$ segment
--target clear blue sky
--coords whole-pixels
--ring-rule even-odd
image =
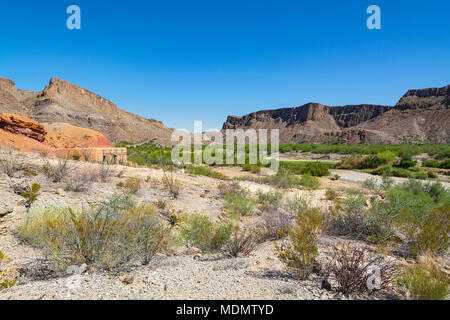
[[[119,107],[134,113],[161,120],[170,127],[192,129],[194,120],[204,120],[204,129],[220,128],[228,114],[240,115],[263,109],[296,106],[312,101],[330,105],[366,103],[394,105],[407,89],[444,86],[450,83],[450,0],[416,1],[412,0],[318,1],[209,0],[205,1],[89,1],[81,0],[29,1],[0,1],[0,75],[14,80],[20,89],[41,90],[52,76],[62,78],[93,91],[115,102]],[[66,7],[74,3],[81,7],[82,29],[74,32],[66,28]],[[373,3],[381,6],[382,30],[368,30],[366,26],[366,8]]]

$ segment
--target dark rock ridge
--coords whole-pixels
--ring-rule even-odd
[[[409,90],[394,107],[367,104],[339,106],[331,107],[316,103],[309,103],[299,107],[259,111],[243,116],[229,116],[222,129],[280,129],[280,143],[376,143],[450,143],[450,114],[449,110],[450,94],[450,86],[445,87],[414,90]]]

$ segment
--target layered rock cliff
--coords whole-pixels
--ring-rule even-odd
[[[222,129],[279,129],[281,143],[367,143],[450,143],[450,114],[449,109],[450,93],[450,85],[442,88],[433,88],[417,90],[409,90],[394,107],[365,104],[329,107],[316,103],[309,103],[299,107],[259,111],[243,116],[229,116]]]
[[[137,142],[153,140],[157,143],[170,144],[170,136],[173,130],[165,127],[163,123],[153,119],[149,119],[129,113],[119,108],[112,102],[92,92],[61,79],[51,78],[44,90],[35,92],[17,89],[13,81],[0,77],[0,113],[17,113],[31,118],[42,123],[58,122],[69,123],[75,126],[92,129],[102,133],[113,142],[118,142],[123,140]]]

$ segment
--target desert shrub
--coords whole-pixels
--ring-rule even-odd
[[[366,197],[360,192],[352,191],[348,191],[346,197],[343,198],[338,205],[330,209],[328,216],[329,223],[327,226],[327,233],[331,235],[342,236],[348,236],[355,239],[363,239],[368,235],[367,218],[365,206],[366,206]]]
[[[67,191],[80,192],[88,189],[92,182],[96,180],[97,177],[95,172],[87,168],[80,168],[75,170],[74,170],[64,179],[65,185],[65,190]]]
[[[186,168],[186,173],[197,175],[200,175],[210,177],[216,179],[221,179],[223,180],[227,178],[222,174],[206,166],[200,166],[188,165]]]
[[[320,183],[319,179],[315,177],[308,174],[304,174],[301,178],[299,182],[299,184],[309,189],[313,189],[314,190],[319,188],[320,187]]]
[[[446,169],[450,169],[450,159],[447,159],[442,161],[434,160],[427,160],[423,161],[422,165],[425,167],[437,168]]]
[[[317,177],[326,176],[330,174],[329,170],[329,166],[323,163],[317,162],[310,162],[305,165],[305,167],[301,173],[306,174]]]
[[[448,235],[450,232],[450,206],[442,206],[436,208],[422,218],[414,216],[403,210],[400,224],[400,228],[407,237],[409,253],[415,255],[427,252],[431,252],[438,255],[443,254],[449,249],[449,242]]]
[[[270,207],[274,207],[278,206],[281,202],[283,198],[283,193],[281,190],[277,190],[265,192],[261,191],[263,190],[258,190],[256,194],[258,203],[260,208],[265,209]]]
[[[392,176],[399,177],[416,179],[420,179],[424,180],[428,178],[427,174],[424,172],[420,171],[420,169],[416,167],[413,167],[406,169],[401,168],[397,167],[388,166],[384,167],[381,167],[371,172],[374,174],[385,176]]]
[[[292,145],[288,144],[282,144],[280,145],[279,146],[279,150],[282,154],[283,153],[291,152],[293,149]]]
[[[331,189],[327,189],[325,193],[325,198],[330,201],[336,200],[338,197],[338,196],[337,192]]]
[[[415,167],[417,165],[417,161],[411,160],[413,159],[408,159],[402,158],[399,163],[394,166],[402,168],[405,169],[407,169],[411,167]]]
[[[330,178],[332,181],[336,181],[340,180],[341,177],[337,174],[332,174],[331,176],[330,174]]]
[[[67,158],[58,158],[53,162],[44,157],[40,159],[42,159],[43,163],[42,167],[42,171],[46,176],[49,181],[56,183],[60,182],[67,177],[69,173],[72,169],[72,167],[69,163]]]
[[[1,250],[0,252],[0,291],[4,289],[6,289],[13,286],[16,282],[17,273],[15,268],[14,267],[10,265],[11,261],[11,259],[6,256]]]
[[[124,190],[126,190],[127,193],[131,194],[135,194],[140,190],[141,186],[141,181],[139,178],[135,177],[129,177],[125,182],[123,186]]]
[[[27,207],[31,206],[31,205],[37,198],[38,197],[41,186],[39,183],[35,182],[30,185],[23,190],[22,189],[21,195],[25,198]]]
[[[23,161],[12,156],[8,156],[8,157],[5,156],[0,158],[0,172],[2,172],[8,176],[9,177],[13,177],[15,173],[19,171],[26,170],[27,168]]]
[[[261,167],[257,165],[253,164],[245,164],[243,165],[242,166],[242,170],[248,172],[254,173],[255,174],[259,174],[261,171]]]
[[[109,264],[116,265],[125,264],[135,258],[139,259],[145,265],[149,263],[157,253],[167,249],[170,245],[169,241],[170,227],[166,227],[162,220],[161,220],[152,206],[144,206],[142,207],[135,207],[123,212],[118,216],[115,229],[113,234],[111,252],[106,258]]]
[[[278,210],[273,208],[264,212],[262,216],[263,220],[262,226],[260,234],[260,240],[274,240],[283,238],[287,233],[288,227],[291,227],[292,225],[293,216],[283,210]]]
[[[222,196],[225,196],[227,194],[235,193],[243,191],[243,189],[242,189],[237,181],[233,181],[232,183],[220,182],[218,186],[218,190],[221,192]]]
[[[226,254],[232,257],[236,257],[245,256],[249,255],[255,248],[257,244],[257,238],[254,233],[255,232],[249,231],[240,231],[239,228],[235,228],[235,230],[233,234],[228,241],[224,244],[224,250]]]
[[[62,268],[75,264],[79,265],[83,263],[100,267],[118,267],[123,266],[135,259],[141,259],[144,263],[149,261],[154,253],[163,249],[166,244],[165,239],[170,232],[160,221],[154,210],[149,207],[136,207],[126,210],[119,209],[111,202],[105,205],[93,206],[87,209],[75,210],[71,208],[54,208],[50,210],[37,210],[31,213],[19,227],[19,235],[22,240],[36,247],[42,248],[48,258]]]
[[[327,281],[332,279],[337,285],[336,290],[344,294],[348,294],[368,292],[374,290],[386,290],[392,288],[395,283],[398,270],[394,264],[386,260],[381,256],[377,256],[372,254],[367,250],[363,248],[358,248],[347,244],[338,247],[334,247],[331,257],[323,267],[323,272]],[[371,281],[376,267],[379,278],[379,283]],[[373,287],[369,288],[370,283]]]
[[[161,199],[157,199],[155,203],[156,207],[163,210],[167,207],[167,200]]]
[[[234,227],[231,222],[226,220],[213,223],[207,216],[201,215],[191,215],[180,225],[180,233],[181,239],[198,248],[205,252],[216,251],[220,249],[227,242],[231,235]]]
[[[427,174],[428,178],[431,179],[437,179],[438,177],[438,175],[433,171],[428,171]]]
[[[394,185],[394,180],[391,178],[387,176],[382,176],[381,178],[382,182],[381,183],[380,188],[386,190],[390,188]]]
[[[225,195],[225,209],[231,216],[236,217],[250,215],[252,214],[256,205],[256,201],[248,196],[246,193],[234,193]]]
[[[418,264],[414,264],[405,268],[404,273],[398,278],[397,282],[401,292],[406,295],[409,295],[411,299],[418,300],[442,300],[447,298],[449,294],[448,286],[449,282],[448,276],[436,269],[430,269]]]
[[[291,227],[287,227],[287,240],[283,241],[280,245],[276,244],[275,247],[278,253],[279,258],[292,273],[301,279],[305,279],[312,271],[313,267],[316,262],[316,258],[318,254],[318,249],[317,240],[325,225],[325,220],[322,214],[318,208],[313,208],[300,212],[298,212],[294,223]]]
[[[179,196],[180,191],[181,187],[179,182],[175,175],[174,170],[170,169],[166,166],[162,166],[163,175],[162,180],[163,184],[169,192],[172,198],[175,199]]]
[[[373,169],[377,168],[381,166],[391,164],[395,160],[397,156],[395,152],[390,151],[386,151],[380,152],[376,154],[371,154],[364,156],[351,155],[345,159],[339,164],[339,168],[346,169]]]
[[[282,167],[280,167],[278,171],[275,175],[268,176],[261,179],[261,182],[276,186],[282,188],[288,188],[297,187],[301,185],[301,180],[298,176],[294,175],[289,171],[286,169]]]
[[[98,176],[101,182],[108,182],[110,179],[114,174],[114,170],[111,165],[106,163],[103,163],[98,166]]]
[[[366,179],[363,183],[362,186],[370,190],[374,190],[377,189],[377,183],[375,179],[371,177],[371,178]]]

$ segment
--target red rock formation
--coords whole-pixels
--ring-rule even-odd
[[[112,142],[99,132],[89,129],[76,127],[66,123],[56,123],[42,124],[26,117],[15,114],[0,114],[0,146],[13,147],[25,152],[32,151],[43,151],[47,152],[56,148],[114,148]]]
[[[0,114],[0,128],[8,132],[15,134],[23,135],[38,141],[43,142],[47,133],[43,125],[33,120],[19,115],[13,114]]]

